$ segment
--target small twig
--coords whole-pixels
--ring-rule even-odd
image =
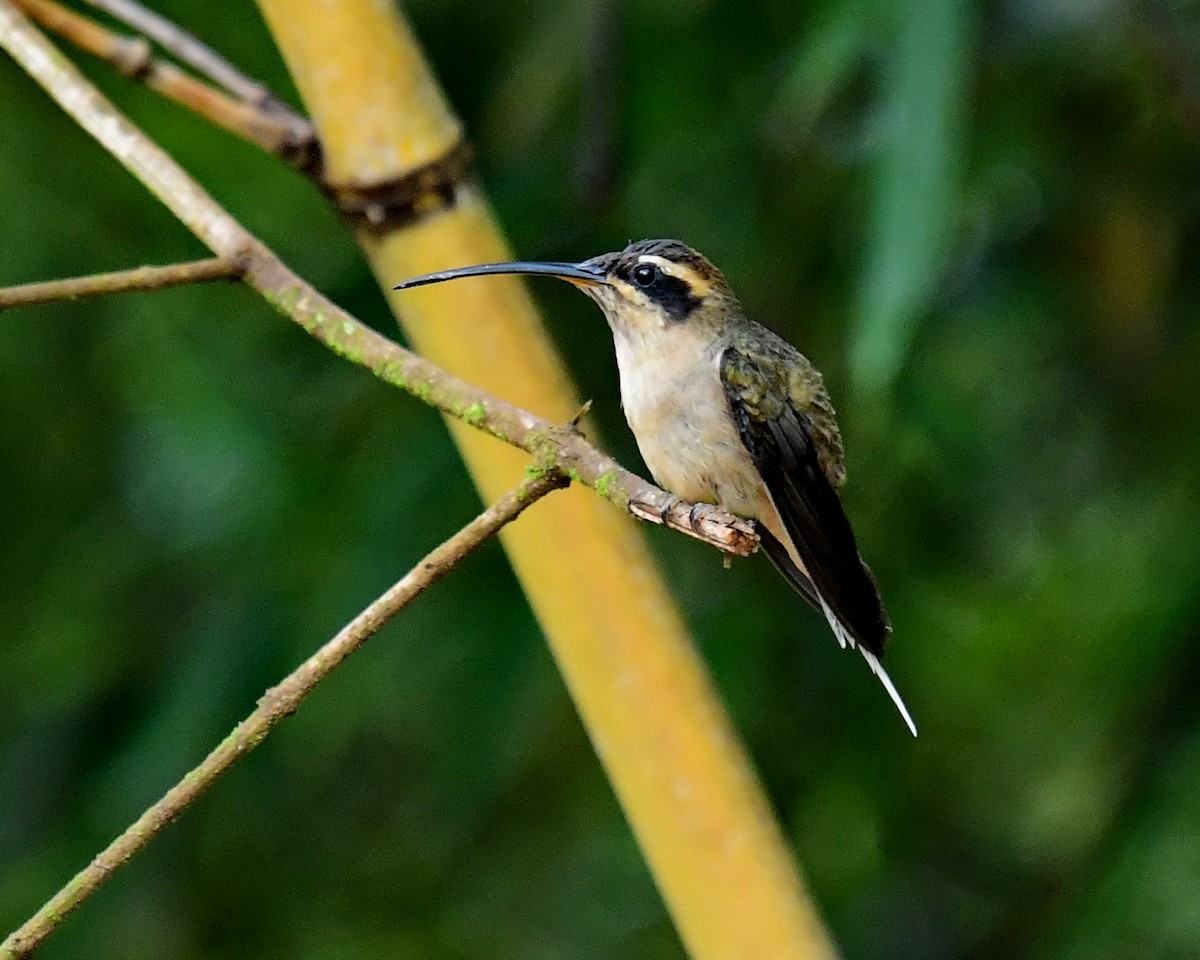
[[[572,417],[568,424],[570,427],[578,432],[582,432],[580,428],[583,420],[591,410],[594,401],[590,398],[582,403],[578,411]]]
[[[291,271],[275,254],[216,203],[165,151],[143,134],[13,9],[10,0],[0,0],[0,43],[56,101],[176,215],[180,221],[218,256],[244,256],[247,267],[244,282],[328,348],[438,409],[533,455],[539,469],[560,471],[641,519],[663,524],[733,555],[748,556],[758,548],[753,523],[708,505],[699,505],[692,523],[690,504],[677,503],[671,495],[629,472],[569,428],[535,416],[460,379],[384,337],[335,304]]]
[[[570,482],[560,473],[547,473],[523,483],[414,565],[413,569],[361,612],[306,661],[258,700],[258,706],[197,766],[187,774],[0,945],[0,960],[13,960],[30,955],[62,922],[66,916],[98,889],[118,869],[180,815],[242,757],[260,744],[279,721],[295,712],[299,705],[342,661],[361,646],[403,608],[539,499]]]
[[[262,107],[281,116],[287,115],[295,123],[311,129],[307,119],[296,113],[259,81],[248,76],[220,54],[172,21],[132,0],[85,0],[88,4],[109,14],[116,19],[149,38],[239,99]]]
[[[125,292],[154,291],[176,286],[223,279],[240,279],[246,271],[246,264],[238,257],[215,257],[208,259],[159,267],[145,266],[129,270],[0,288],[0,310],[58,301]]]
[[[313,170],[319,164],[319,150],[311,124],[291,112],[265,108],[259,103],[239,100],[183,71],[171,63],[155,58],[146,39],[120,36],[102,25],[51,0],[13,0],[31,17],[47,29],[83,50],[108,62],[122,73],[265,150],[279,156],[298,169]]]

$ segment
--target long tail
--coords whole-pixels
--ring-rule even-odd
[[[873,672],[879,679],[902,716],[913,736],[917,737],[917,728],[906,706],[894,685],[890,677],[876,656],[865,648],[859,647],[860,652]]]
[[[762,547],[778,570],[806,600],[823,612],[840,646],[844,649],[858,649],[874,674],[878,677],[901,714],[913,736],[917,737],[917,729],[907,708],[886,671],[877,656],[855,641],[854,637],[833,612],[809,576],[797,562],[786,545],[772,534],[765,525],[760,525],[758,530]]]
[[[914,737],[918,736],[916,726],[907,707],[895,687],[890,677],[875,654],[855,642],[854,638],[834,614],[817,590],[817,598],[839,644],[843,648],[858,649],[872,671],[880,680]]]

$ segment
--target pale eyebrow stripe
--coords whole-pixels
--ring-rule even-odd
[[[638,263],[650,263],[656,265],[666,274],[681,280],[687,284],[694,294],[701,299],[709,294],[712,288],[710,282],[688,266],[676,263],[660,256],[647,254],[639,256]]]

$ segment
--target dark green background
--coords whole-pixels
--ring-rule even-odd
[[[760,557],[724,572],[714,552],[659,530],[646,531],[756,763],[817,900],[847,958],[1078,959],[1200,956],[1200,165],[1200,7],[1032,0],[966,5],[950,0],[482,4],[468,0],[421,0],[408,12],[477,147],[483,179],[521,256],[579,259],[645,236],[680,236],[720,264],[753,316],[788,336],[826,372],[848,442],[846,504],[896,623],[889,667],[922,728],[914,743],[858,657],[847,656]],[[0,319],[0,924],[11,929],[222,737],[263,691],[480,506],[440,422],[427,408],[335,358],[235,284],[6,312]],[[680,958],[683,953],[500,549],[494,543],[405,613],[48,941],[44,957]],[[7,60],[0,64],[0,284],[203,256],[200,246]],[[309,182],[81,56],[76,59],[236,215],[325,293],[390,334],[394,325],[352,242]],[[641,469],[619,411],[610,341],[599,312],[570,288],[544,281],[535,290],[612,453]],[[253,5],[178,1],[158,6],[290,96],[285,74]]]

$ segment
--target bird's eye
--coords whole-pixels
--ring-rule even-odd
[[[637,285],[644,288],[653,284],[659,275],[659,270],[657,266],[647,263],[641,263],[636,266],[632,272],[632,278]]]

